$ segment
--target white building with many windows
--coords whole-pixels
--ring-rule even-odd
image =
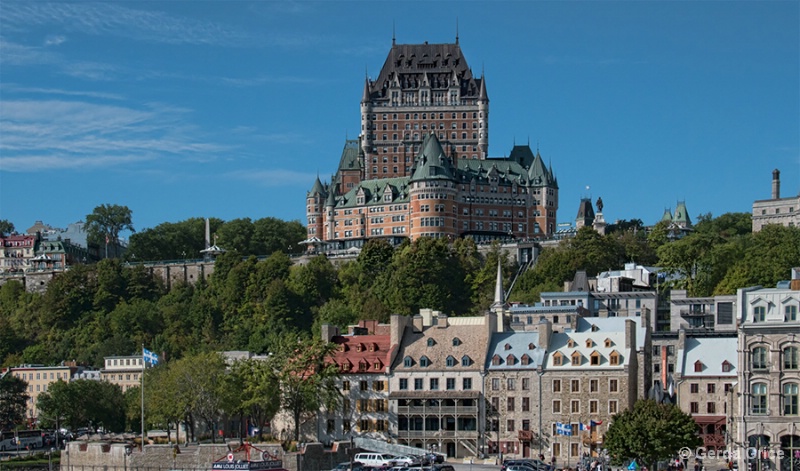
[[[758,450],[750,460],[744,453],[739,455],[739,469],[750,469],[757,471],[768,469],[786,471],[800,466],[800,314],[800,268],[794,268],[791,282],[780,283],[776,288],[748,288],[737,290],[737,305],[740,310],[741,322],[738,333],[739,361],[740,366],[738,380],[740,386],[739,407],[741,414],[737,419],[737,444],[744,449]]]

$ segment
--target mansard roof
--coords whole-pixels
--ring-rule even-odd
[[[389,335],[369,335],[346,335],[334,336],[331,341],[339,347],[332,353],[331,358],[333,362],[341,367],[345,365],[366,365],[360,372],[358,368],[350,370],[344,369],[350,373],[363,373],[384,374],[391,356]]]
[[[387,204],[383,197],[388,187],[389,190],[393,196],[391,203],[407,203],[409,200],[408,190],[409,182],[409,177],[393,177],[395,178],[375,179],[362,181],[359,185],[353,188],[344,195],[336,198],[336,208],[344,208],[360,206],[370,206]],[[364,204],[358,204],[358,196],[364,196]]]
[[[591,199],[587,198],[581,198],[581,203],[580,201],[577,217],[576,219],[583,220],[587,220],[589,224],[595,219],[595,215],[594,210],[592,206]]]
[[[488,350],[486,361],[486,368],[489,370],[502,370],[506,369],[529,370],[534,370],[543,365],[547,346],[538,346],[538,332],[531,332],[523,331],[521,332],[502,332],[492,334],[491,341]],[[510,354],[519,361],[514,364],[509,364],[507,360]],[[530,360],[527,365],[520,361],[526,354]],[[497,364],[493,364],[492,360],[496,355],[501,359]]]
[[[489,97],[485,91],[482,79],[474,77],[458,44],[426,44],[393,44],[391,49],[377,79],[368,83],[368,88],[364,92],[365,96],[362,100],[369,96],[369,100],[378,101],[388,98],[387,89],[416,90],[422,87],[435,89],[447,90],[456,87],[460,89],[461,98],[477,98],[481,96]]]
[[[338,169],[343,171],[348,170],[359,170],[362,165],[359,156],[361,150],[358,139],[350,139],[345,142]]]

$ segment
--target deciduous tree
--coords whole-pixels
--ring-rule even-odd
[[[25,417],[26,407],[29,397],[27,393],[27,382],[11,374],[7,374],[0,378],[0,429],[5,430],[11,430],[24,421]]]
[[[96,207],[91,214],[87,215],[86,220],[86,225],[89,242],[95,243],[101,246],[110,244],[111,254],[114,257],[118,256],[118,250],[119,246],[118,241],[120,232],[125,231],[135,232],[132,222],[132,212],[128,207],[114,204],[103,204]]]

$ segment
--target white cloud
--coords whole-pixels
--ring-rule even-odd
[[[59,35],[51,35],[46,38],[45,37],[44,45],[47,46],[57,46],[63,43],[67,40],[65,36]]]
[[[7,171],[28,172],[56,168],[86,169],[121,165],[150,160],[158,160],[161,165],[176,160],[206,158],[228,150],[229,146],[197,140],[197,131],[185,122],[186,112],[178,108],[151,104],[142,108],[53,99],[49,100],[4,100],[0,105],[0,128],[2,132],[0,169]]]

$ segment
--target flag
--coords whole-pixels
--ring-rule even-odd
[[[149,362],[150,363],[154,366],[158,364],[159,360],[159,359],[158,355],[150,351],[145,348],[143,348],[143,358],[145,362]]]
[[[108,244],[109,242],[109,237],[107,233],[105,236],[105,243]]]
[[[583,423],[579,423],[579,431],[588,431],[591,429],[591,425],[588,425]]]
[[[597,421],[591,420],[590,422],[590,426],[602,425],[603,423],[603,421]]]
[[[558,435],[572,436],[572,428],[570,424],[566,424],[558,422],[556,424],[556,431]]]

